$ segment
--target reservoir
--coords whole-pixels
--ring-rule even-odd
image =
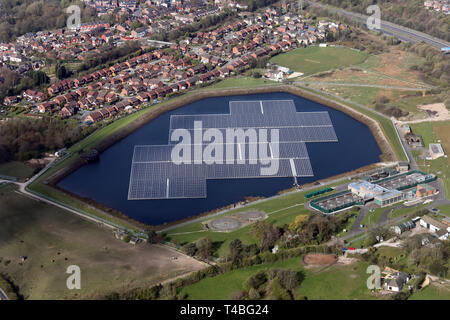
[[[166,145],[168,141],[171,115],[214,114],[229,114],[229,102],[234,101],[277,100],[294,100],[296,112],[308,112],[327,111],[334,127],[339,142],[315,142],[306,144],[314,176],[298,178],[298,183],[303,184],[333,176],[378,162],[381,152],[369,128],[364,124],[342,112],[332,108],[289,93],[267,93],[259,94],[209,98],[197,101],[161,115],[104,151],[97,162],[87,164],[60,181],[58,186],[80,196],[92,199],[99,203],[115,209],[139,221],[152,225],[157,225],[190,217],[244,200],[248,197],[262,196],[267,197],[275,195],[279,191],[293,187],[293,178],[212,179],[207,181],[207,198],[178,199],[128,200],[130,173],[134,149],[138,145]]]

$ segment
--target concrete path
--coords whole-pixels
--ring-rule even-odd
[[[364,206],[360,208],[360,212],[357,218],[351,228],[349,232],[357,232],[359,229],[360,231],[360,225],[362,221],[369,211],[369,208],[365,206]]]
[[[0,300],[9,300],[9,299],[5,292],[0,288]]]

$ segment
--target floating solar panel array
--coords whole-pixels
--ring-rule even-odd
[[[337,138],[328,112],[296,112],[293,100],[269,101],[230,101],[230,114],[171,115],[170,120],[169,140],[168,145],[143,145],[135,146],[131,169],[128,200],[149,199],[192,198],[206,198],[206,179],[254,178],[263,177],[303,177],[314,176],[305,142],[338,142]],[[216,146],[213,158],[194,159],[190,162],[179,163],[173,160],[172,154],[176,146],[182,144],[191,156],[195,154],[195,148],[203,150],[210,144]],[[203,138],[199,141],[193,138],[188,141],[171,140],[172,135],[180,130],[202,138],[211,129],[216,129],[215,134],[223,137],[222,141],[205,142]],[[251,132],[267,131],[268,138],[263,141],[260,135],[246,135],[243,141],[233,136],[229,141],[227,134],[235,132],[241,130],[247,133]],[[277,130],[279,134],[278,141],[270,140],[272,130]],[[222,154],[216,154],[218,149]]]

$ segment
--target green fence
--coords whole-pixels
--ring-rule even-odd
[[[305,194],[306,199],[307,198],[310,198],[315,196],[329,192],[333,190],[333,189],[329,187],[324,189],[323,189],[309,193]]]

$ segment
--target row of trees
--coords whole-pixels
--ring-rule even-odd
[[[3,122],[0,126],[0,163],[15,160],[23,161],[38,157],[44,152],[59,149],[71,145],[92,131],[92,128],[81,128],[78,124],[56,119],[44,118],[39,120],[29,119],[21,119],[17,118]]]
[[[2,67],[4,68],[0,68],[0,76],[3,80],[3,83],[0,83],[0,103],[7,96],[17,95],[25,90],[29,89],[38,88],[48,83],[49,83],[49,78],[44,71],[37,71],[31,70],[27,72],[24,76],[20,76],[17,72],[11,70],[6,67]]]
[[[128,41],[123,45],[119,47],[110,46],[108,47],[102,48],[102,52],[100,54],[96,53],[92,53],[87,56],[82,64],[77,67],[77,72],[80,72],[88,70],[109,62],[112,64],[112,61],[121,58],[125,57],[133,53],[139,51],[140,47],[139,43],[135,41]]]
[[[417,70],[423,72],[427,80],[439,85],[444,88],[448,88],[450,84],[450,61],[449,57],[427,44],[423,43],[419,43],[412,45],[407,45],[409,51],[416,54],[425,60],[416,64],[411,67],[413,70]]]
[[[67,7],[73,4],[79,5],[82,10],[81,15],[82,21],[91,21],[96,19],[96,13],[94,8],[84,6],[81,1],[55,0],[46,0],[45,2],[41,0],[2,0],[0,3],[0,14],[3,18],[0,24],[0,42],[8,42],[16,37],[30,32],[34,32],[56,28],[62,28],[66,26],[68,15],[65,11]]]

